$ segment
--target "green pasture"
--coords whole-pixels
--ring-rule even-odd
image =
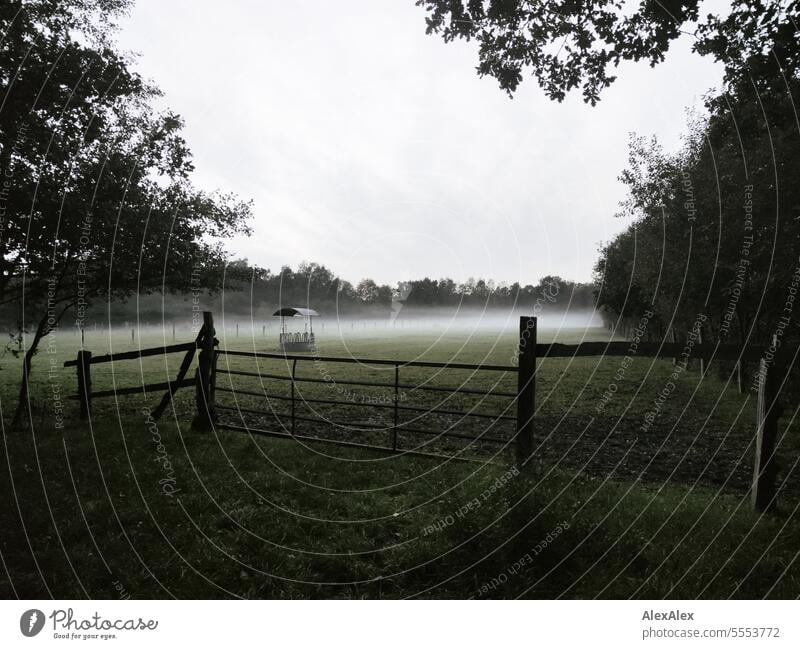
[[[34,365],[32,426],[22,433],[7,429],[21,370],[18,360],[6,354],[0,365],[0,401],[3,423],[2,511],[0,593],[6,597],[548,597],[793,597],[800,594],[795,491],[786,492],[775,515],[752,514],[744,481],[725,477],[749,472],[755,399],[743,395],[713,367],[702,381],[693,365],[682,373],[648,435],[640,425],[674,370],[670,360],[635,359],[620,376],[620,358],[544,359],[537,375],[537,437],[544,459],[517,476],[501,451],[491,463],[461,463],[353,450],[323,443],[272,439],[221,429],[205,434],[192,430],[193,392],[185,389],[156,425],[146,413],[162,396],[139,394],[95,401],[91,422],[78,422],[74,369],[61,367],[79,349],[79,338],[69,331],[44,342]],[[397,332],[353,328],[338,335],[320,331],[320,355],[507,364],[514,351],[515,333],[437,336],[436,330]],[[95,391],[172,379],[183,354],[92,366]],[[298,366],[298,376],[331,375],[331,382],[301,384],[299,398],[342,398],[336,382],[352,379],[391,382],[394,368],[351,364],[319,366],[309,361]],[[458,385],[514,391],[514,375],[403,367],[400,380],[409,384]],[[85,347],[96,355],[172,343],[172,333],[150,330],[130,341],[130,331],[86,332]],[[223,327],[217,324],[221,348],[275,352],[275,333]],[[221,356],[219,367],[274,374],[289,373],[286,361]],[[781,420],[782,475],[792,480],[798,438],[790,413]],[[218,384],[270,394],[289,389],[287,382],[218,374]],[[604,330],[540,331],[539,341],[604,340]],[[217,402],[256,409],[285,407],[262,396],[235,396],[219,392]],[[502,412],[503,403],[462,395],[446,405],[483,412]],[[379,417],[367,409],[334,406],[316,413],[332,419]],[[420,437],[423,448],[490,460],[485,448],[454,449]],[[582,426],[590,419],[626,422],[614,436],[596,435]],[[441,406],[446,394],[410,392],[402,402]],[[486,435],[485,424],[456,423],[457,429]],[[617,390],[598,416],[597,405],[612,382]],[[385,432],[366,432],[347,429],[348,440],[362,434],[375,442]],[[193,338],[189,329],[176,331],[177,343]],[[365,389],[378,401],[390,388]],[[651,473],[638,473],[651,459]]]

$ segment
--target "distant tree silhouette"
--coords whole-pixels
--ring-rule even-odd
[[[472,279],[460,284],[449,278],[434,280],[428,278],[399,282],[395,286],[381,285],[369,278],[362,279],[355,285],[342,279],[324,265],[304,261],[297,271],[286,265],[277,273],[251,266],[247,261],[241,259],[229,265],[224,291],[218,295],[202,294],[204,308],[255,320],[270,316],[276,309],[286,306],[305,306],[316,309],[326,316],[355,316],[381,318],[390,317],[394,303],[401,303],[410,310],[435,308],[452,310],[523,309],[589,310],[594,308],[594,284],[574,282],[553,276],[546,276],[534,285],[496,283],[492,280]],[[140,295],[135,302],[118,302],[93,309],[90,316],[104,322],[110,313],[114,319],[112,323],[140,320],[185,320],[191,308],[192,294],[184,293],[165,301],[161,295],[149,297]],[[230,268],[236,268],[237,273],[231,273]]]

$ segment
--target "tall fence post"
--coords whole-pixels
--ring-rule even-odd
[[[216,423],[218,419],[216,407],[216,380],[219,351],[217,347],[218,343],[214,337],[211,352],[211,364],[210,373],[209,390],[211,409],[211,414],[212,422]]]
[[[675,328],[671,327],[671,341],[674,345],[677,342],[676,337]],[[677,357],[673,357],[672,360],[672,365],[675,366],[677,365]]]
[[[705,353],[701,352],[699,360],[700,371],[700,375],[701,379],[705,378],[706,366]],[[699,325],[697,331],[697,342],[702,348],[703,342],[703,332],[702,325]]]
[[[762,512],[772,510],[775,506],[775,495],[776,466],[774,458],[780,412],[780,407],[778,403],[777,377],[774,372],[769,371],[766,360],[761,358],[759,368],[759,382],[757,406],[757,426],[755,444],[755,457],[751,501],[754,509]]]
[[[399,392],[399,364],[395,364],[394,398],[393,427],[393,435],[392,448],[396,451],[398,447],[398,428],[399,414],[398,410]]]
[[[293,436],[295,434],[296,426],[295,422],[296,420],[296,391],[295,382],[297,359],[294,359],[292,366],[291,377],[291,432]]]
[[[91,359],[92,355],[90,351],[80,350],[77,355],[76,363],[78,395],[80,407],[80,420],[86,421],[90,418],[91,410]]]
[[[199,344],[200,350],[198,366],[196,374],[196,398],[197,414],[194,424],[197,429],[204,431],[211,430],[216,419],[216,414],[214,404],[214,387],[213,382],[215,373],[214,369],[215,359],[215,332],[212,311],[203,311],[203,335],[200,339]]]
[[[537,317],[520,316],[520,334],[518,348],[517,422],[516,431],[516,459],[518,466],[523,467],[529,460],[533,453],[533,441],[535,394],[536,353],[537,335]]]
[[[744,362],[741,357],[736,361],[736,366],[735,366],[737,381],[737,386],[739,394],[745,394],[745,380],[744,369],[743,364]]]

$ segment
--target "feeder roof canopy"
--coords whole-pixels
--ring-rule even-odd
[[[291,307],[285,307],[276,311],[272,316],[295,317],[304,317],[319,316],[318,312],[312,309]]]

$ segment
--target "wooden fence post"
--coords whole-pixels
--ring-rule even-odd
[[[676,337],[675,328],[671,326],[671,341],[674,345],[677,342]],[[672,360],[672,365],[675,366],[677,365],[677,357],[673,357]]]
[[[775,490],[776,466],[774,456],[777,437],[777,425],[780,414],[780,408],[778,403],[777,378],[774,372],[770,372],[765,359],[761,359],[759,367],[759,383],[757,407],[757,427],[755,443],[755,457],[751,501],[754,509],[763,512],[775,508]]]
[[[217,347],[218,343],[214,337],[213,342],[213,346],[211,350],[211,362],[209,388],[212,422],[216,423],[218,419],[216,408],[216,384],[217,366],[219,355],[219,351]]]
[[[214,404],[214,366],[216,359],[215,348],[215,332],[212,311],[203,311],[203,335],[199,342],[200,349],[198,367],[196,373],[196,401],[197,413],[194,423],[195,428],[202,431],[207,431],[211,430],[216,419],[216,414]]]
[[[92,355],[90,351],[82,350],[78,352],[76,363],[78,392],[80,408],[80,420],[86,421],[90,418],[91,410],[91,359]]]
[[[398,434],[399,408],[398,404],[399,398],[399,364],[395,364],[394,400],[393,419],[393,433],[392,448],[396,451],[398,447]]]
[[[701,352],[699,356],[700,376],[702,380],[705,376],[706,368],[705,354]],[[703,336],[702,325],[699,325],[697,331],[697,342],[701,347],[703,344]]]
[[[297,359],[294,359],[293,361],[291,373],[291,432],[294,436],[296,429],[295,419],[296,415],[296,404],[295,406],[296,398],[296,390],[295,383]]]
[[[740,357],[736,362],[736,368],[737,386],[739,394],[745,394],[745,375],[743,366],[744,362]]]
[[[533,453],[533,441],[535,394],[536,353],[537,335],[537,317],[520,316],[520,335],[518,345],[518,375],[517,398],[516,453],[516,461],[518,466],[523,467],[529,460]]]

